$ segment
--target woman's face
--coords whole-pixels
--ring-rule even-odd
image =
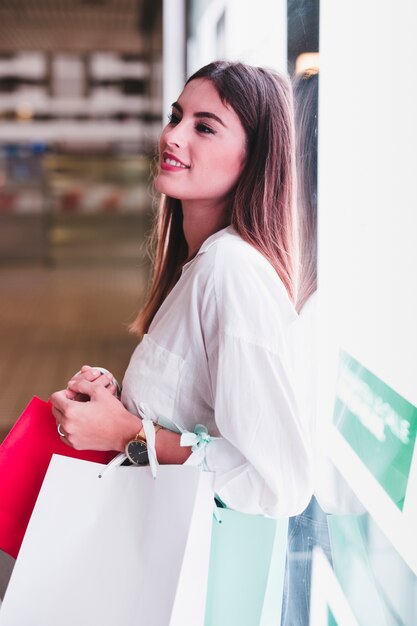
[[[163,131],[160,140],[159,172],[156,181],[156,187],[159,192],[182,201],[203,202],[207,204],[221,207],[236,184],[241,173],[246,155],[246,139],[245,132],[237,115],[231,107],[221,101],[216,89],[209,79],[195,79],[186,85],[177,102],[172,105],[172,111],[169,122]]]

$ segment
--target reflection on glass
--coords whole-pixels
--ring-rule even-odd
[[[328,520],[331,540],[334,570],[360,626],[415,626],[417,617],[417,577],[406,564],[368,513],[361,516],[329,516]]]
[[[415,407],[347,353],[341,352],[334,414],[334,422],[347,441],[399,509],[403,510],[404,502],[416,437],[417,423],[417,408]]]

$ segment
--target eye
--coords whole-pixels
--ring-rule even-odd
[[[196,130],[201,133],[206,134],[215,134],[215,131],[209,126],[203,123],[198,123],[196,126]]]
[[[175,113],[171,113],[169,114],[168,115],[168,120],[169,124],[171,124],[175,125],[179,123],[181,121]]]

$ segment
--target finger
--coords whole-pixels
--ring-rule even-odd
[[[66,425],[67,421],[65,417],[61,412],[56,409],[52,409],[52,412],[55,418],[57,428],[59,435],[62,439],[65,435],[65,437],[68,437],[68,434],[66,430]]]
[[[108,381],[105,385],[105,389],[109,391],[112,395],[118,398],[119,398],[119,394],[121,393],[121,390],[114,378],[110,373],[108,376]],[[99,382],[101,381],[96,381]]]
[[[73,391],[72,390],[67,388],[66,391],[66,396],[69,400],[81,402],[86,402],[90,400],[89,396]]]
[[[113,382],[113,378],[111,374],[100,374],[98,378],[96,378],[88,372],[86,375],[74,377],[68,384],[69,387],[72,388],[73,382],[78,382],[84,380],[94,383],[95,386],[99,385],[108,388]]]
[[[57,409],[62,413],[64,413],[67,406],[70,401],[66,396],[66,390],[62,390],[52,394],[50,397],[50,401],[52,405],[52,407]]]
[[[70,447],[74,447],[73,446],[68,438],[67,434],[65,432],[62,428],[62,425],[60,431],[65,433],[64,434],[63,436],[58,430],[60,437],[61,441]]]
[[[71,379],[72,380],[87,380],[91,382],[101,377],[102,373],[98,370],[96,369],[90,368],[83,371],[81,370],[74,375]]]
[[[97,387],[97,383],[93,383],[87,380],[83,379],[72,379],[68,384],[68,389],[76,394],[84,394],[90,397],[94,394]]]
[[[77,394],[73,391],[67,388],[65,391],[67,399],[74,400],[76,395]]]
[[[104,387],[108,388],[109,389],[114,383],[114,379],[112,375],[110,374],[103,374],[101,378],[98,382],[102,383]]]
[[[63,420],[63,413],[58,409],[54,406],[52,406],[52,413],[56,421],[57,425],[61,423]]]
[[[92,369],[92,366],[87,365],[83,365],[81,368],[80,372],[84,373],[84,372],[89,370]]]
[[[92,382],[102,377],[102,373],[100,370],[94,369],[89,369],[82,373],[83,378]]]
[[[112,394],[113,395],[118,395],[118,389],[116,384],[111,383],[105,388],[108,389]]]

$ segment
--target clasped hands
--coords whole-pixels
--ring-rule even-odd
[[[78,450],[84,449],[102,451],[113,450],[123,452],[126,442],[141,429],[141,419],[127,411],[117,396],[117,387],[111,374],[104,374],[98,369],[85,365],[68,383],[67,388],[53,393],[50,398],[53,414],[60,429],[65,434],[62,438],[64,442]]]

